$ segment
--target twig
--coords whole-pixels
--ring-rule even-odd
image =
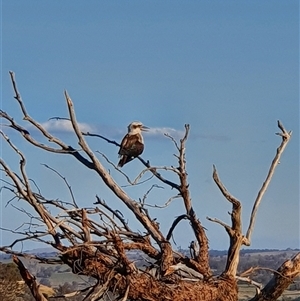
[[[137,183],[138,180],[148,171],[152,172],[155,176],[155,172],[157,172],[157,170],[162,170],[171,171],[177,174],[178,175],[180,175],[180,173],[176,168],[172,167],[162,166],[164,167],[150,167],[145,169],[140,172],[138,176],[137,176],[133,182],[133,184]]]
[[[168,133],[164,133],[164,137],[165,136],[171,140],[174,144],[178,152],[179,150],[180,152],[180,148],[177,142],[174,138],[175,137],[173,137],[169,134]]]
[[[155,167],[151,167],[149,161],[145,161],[141,156],[138,156],[137,159],[147,168],[145,171],[149,170],[151,173],[161,181],[172,188],[174,188],[178,190],[179,191],[180,190],[180,186],[177,184],[164,178],[157,170]],[[96,137],[98,137],[108,142],[108,143],[116,145],[116,146],[120,147],[120,144],[115,141],[109,139],[101,135],[97,134],[92,134],[88,132],[86,133],[82,132],[82,135]],[[127,175],[117,168],[115,169],[117,169],[126,177],[129,183],[131,183],[131,182]],[[111,165],[115,166],[114,164]]]
[[[177,195],[170,197],[164,205],[156,205],[158,204],[153,205],[145,203],[142,205],[146,207],[147,205],[147,207],[158,208],[160,209],[165,208],[170,205],[170,204],[174,199],[181,198],[181,196],[180,195]]]
[[[151,189],[157,188],[164,189],[164,187],[154,184],[153,184],[144,195],[142,199],[141,198],[141,202],[144,206],[147,196],[148,198],[149,193],[153,190]]]
[[[217,223],[224,227],[227,232],[232,236],[234,231],[232,229],[230,226],[220,220],[216,218],[206,217],[209,221]]]
[[[166,237],[167,240],[171,240],[170,239],[175,228],[181,220],[185,219],[189,219],[189,216],[185,214],[178,216],[173,222],[170,228]]]
[[[61,175],[58,171],[52,168],[46,164],[41,164],[44,166],[48,169],[52,171],[58,175],[65,183],[70,193],[73,203],[76,208],[79,208],[77,204],[74,196],[73,191],[66,178]]]
[[[121,186],[122,188],[135,185],[139,185],[144,183],[148,181],[153,178],[153,175],[145,180],[140,182],[135,181],[131,181],[131,180],[128,175],[119,168],[111,161],[110,161],[106,155],[98,151],[95,151],[100,154],[111,166],[125,177],[127,181],[130,185],[125,185]]]
[[[236,276],[235,278],[240,281],[246,282],[253,285],[258,288],[259,292],[261,290],[263,286],[262,285],[261,283],[256,282],[249,278],[248,277]]]
[[[86,136],[97,137],[102,139],[106,141],[111,144],[115,145],[119,147],[121,146],[120,144],[113,140],[111,140],[99,134],[95,134],[87,132],[82,132],[82,135]]]
[[[127,231],[131,231],[131,230],[128,225],[128,224],[125,220],[120,212],[116,210],[114,210],[109,206],[102,200],[96,195],[97,202],[93,203],[96,204],[98,204],[102,206],[110,212],[121,222],[123,226]]]
[[[256,267],[252,267],[245,271],[240,274],[241,277],[246,277],[250,274],[251,274],[257,270],[265,270],[270,272],[274,274],[278,274],[280,276],[284,278],[285,277],[287,277],[281,273],[277,270],[270,268],[262,267],[258,266]]]

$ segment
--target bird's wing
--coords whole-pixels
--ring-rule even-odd
[[[121,146],[119,151],[119,155],[125,155],[131,157],[135,157],[139,155],[143,152],[144,146],[139,140],[139,137],[135,135],[130,135],[132,136],[126,135],[123,139],[121,143]]]
[[[128,136],[130,135],[126,134],[123,139],[122,139],[120,148],[118,153],[121,157],[121,155],[125,155],[127,153],[125,149],[126,149],[126,145],[128,141]]]
[[[132,156],[136,157],[140,155],[140,153],[141,155],[144,149],[144,144],[143,144],[138,141],[136,141],[131,149],[131,152]]]

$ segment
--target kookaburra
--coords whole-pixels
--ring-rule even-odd
[[[144,143],[143,138],[141,133],[142,131],[146,131],[150,128],[144,126],[141,122],[135,121],[128,125],[128,132],[124,137],[122,140],[120,148],[118,153],[121,158],[118,164],[118,167],[121,167],[132,160],[143,152],[144,148]]]

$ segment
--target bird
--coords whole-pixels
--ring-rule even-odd
[[[147,131],[149,128],[143,125],[141,122],[137,121],[132,121],[128,126],[128,132],[124,137],[121,142],[120,148],[118,153],[121,158],[120,159],[118,165],[118,167],[122,167],[127,163],[134,159],[136,157],[142,154],[142,153],[144,149],[144,143],[143,138],[141,132],[143,131]]]

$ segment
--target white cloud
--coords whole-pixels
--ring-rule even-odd
[[[150,128],[147,132],[146,136],[153,138],[163,138],[166,134],[177,140],[178,140],[184,137],[186,131],[182,130],[177,130],[173,128],[165,127],[161,127],[163,128]],[[191,131],[189,134],[189,139],[204,139],[225,142],[230,140],[230,137],[220,134],[214,134],[210,133],[206,134],[195,134]]]
[[[72,132],[74,131],[70,121],[69,120],[59,119],[51,119],[41,124],[47,131],[52,132]],[[82,132],[91,132],[95,129],[93,127],[85,123],[78,123],[79,127]]]
[[[161,139],[165,137],[164,135],[167,134],[174,138],[175,139],[179,139],[183,137],[185,132],[182,130],[177,130],[173,128],[165,127],[151,127],[145,132],[143,132],[143,136],[152,139]],[[105,125],[101,125],[101,126],[98,125],[93,128],[94,132],[90,130],[88,131],[91,132],[103,135],[108,138],[116,138],[121,139],[127,132],[127,128],[122,128],[122,129],[117,127]]]
[[[86,132],[103,135],[108,138],[112,138],[121,139],[127,131],[127,130],[105,125],[98,126],[92,125],[85,123],[78,123],[79,127],[82,132]],[[170,136],[176,140],[183,138],[185,134],[185,130],[178,130],[173,128],[167,127],[151,127],[148,131],[144,133],[144,137],[151,139],[164,139],[166,134]],[[51,119],[41,124],[47,131],[52,132],[69,133],[74,132],[70,121],[65,119]],[[190,131],[189,139],[205,139],[219,141],[227,141],[231,139],[226,136],[219,134],[194,134]]]
[[[185,133],[183,130],[177,130],[173,128],[165,127],[161,127],[163,128],[150,128],[147,132],[150,137],[158,138],[162,137],[166,134],[174,138],[175,139],[179,139],[183,137]]]

